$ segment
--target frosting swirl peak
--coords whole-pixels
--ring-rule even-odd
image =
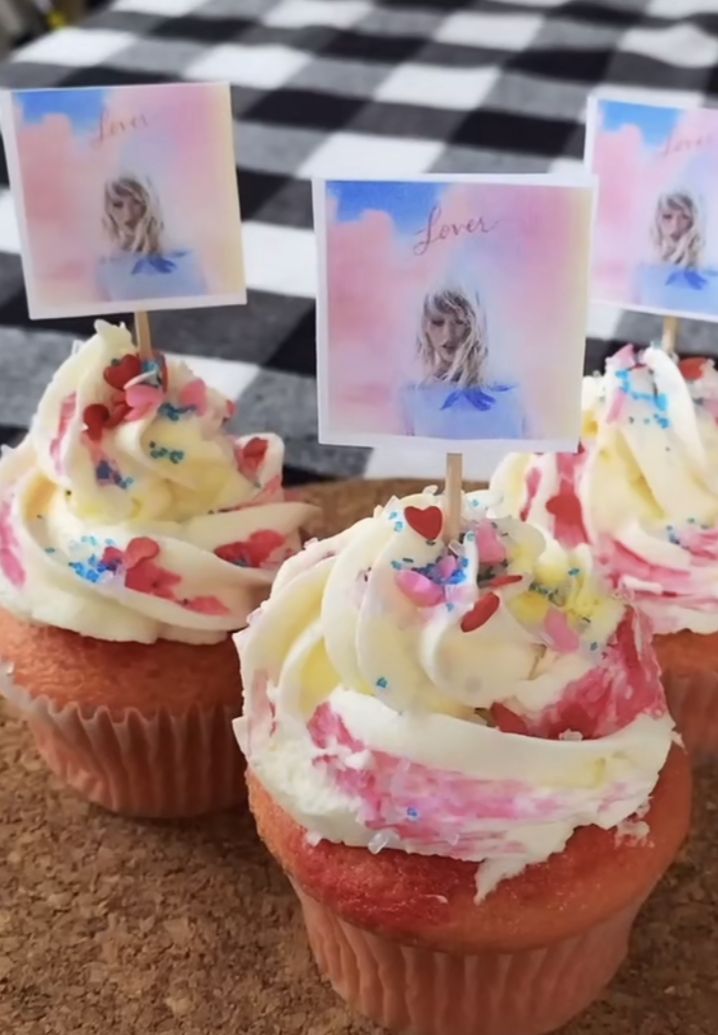
[[[491,482],[502,512],[518,513],[551,532],[564,543],[590,542],[600,567],[612,584],[649,615],[657,632],[668,633],[684,629],[705,633],[718,631],[718,372],[710,360],[694,357],[678,362],[656,346],[643,349],[628,345],[607,361],[605,374],[584,379],[581,451],[575,455],[544,455],[512,454],[500,466]]]

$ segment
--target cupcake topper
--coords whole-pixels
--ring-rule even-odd
[[[661,104],[648,95],[645,103],[615,91],[602,90],[588,100],[585,165],[598,176],[600,186],[593,253],[592,294],[596,300],[663,316],[662,346],[668,353],[676,353],[679,317],[718,321],[718,125],[718,110]]]
[[[2,98],[3,128],[11,185],[17,211],[29,312],[32,319],[135,311],[137,343],[141,359],[152,355],[148,310],[212,306],[246,302],[229,87],[225,84],[166,84],[19,91],[6,92]]]
[[[315,181],[314,209],[319,258],[317,306],[317,366],[320,442],[359,446],[393,446],[447,457],[443,539],[450,542],[460,536],[462,464],[470,461],[472,477],[488,477],[498,458],[517,447],[544,452],[576,449],[580,428],[580,396],[586,324],[588,251],[594,186],[584,174],[571,178],[552,176],[424,176],[409,180]]]

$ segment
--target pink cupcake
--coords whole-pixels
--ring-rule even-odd
[[[268,592],[278,565],[300,545],[298,529],[313,508],[284,500],[281,486],[282,442],[272,434],[234,439],[224,429],[234,405],[195,376],[185,364],[156,353],[151,361],[141,361],[127,329],[98,321],[96,336],[77,348],[57,372],[43,396],[25,441],[0,460],[0,660],[4,673],[0,686],[6,697],[25,713],[46,763],[82,795],[115,811],[148,816],[190,815],[230,805],[243,796],[243,777],[229,722],[242,708],[231,636]]]
[[[390,503],[332,539],[314,543],[282,566],[269,599],[237,638],[245,686],[245,711],[234,727],[247,758],[250,801],[260,834],[297,891],[317,967],[352,1006],[392,1031],[431,1035],[538,1035],[554,1030],[590,1004],[621,964],[635,915],[686,837],[690,809],[690,769],[683,749],[677,748],[645,619],[594,580],[588,548],[566,551],[517,519],[489,520],[479,493],[464,496],[460,534],[443,543],[444,499],[427,492]]]

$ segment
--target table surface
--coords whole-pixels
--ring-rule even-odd
[[[378,1035],[378,1029],[352,1016],[316,972],[305,943],[300,916],[288,883],[259,843],[246,808],[190,822],[140,822],[113,816],[75,797],[46,772],[22,723],[0,709],[0,1030],[21,1035],[209,1035],[226,1030],[242,1035]],[[563,1031],[565,1035],[714,1035],[718,1004],[718,815],[718,767],[706,767],[697,773],[693,831],[690,841],[640,915],[634,931],[631,955],[603,999]],[[306,494],[326,508],[321,531],[337,530],[388,497],[394,485],[358,482],[310,489]]]
[[[309,180],[315,174],[375,175],[402,172],[536,172],[577,167],[583,148],[583,113],[587,92],[600,85],[654,88],[657,99],[674,89],[687,99],[715,99],[718,88],[718,8],[705,0],[424,0],[120,0],[80,24],[33,42],[0,67],[0,84],[17,88],[219,79],[231,81],[250,302],[244,308],[169,312],[153,316],[155,339],[163,348],[199,358],[198,371],[239,400],[236,428],[244,432],[277,431],[286,438],[289,480],[356,475],[438,474],[430,459],[386,448],[376,451],[318,445],[314,371],[314,251]],[[89,333],[91,320],[28,321],[6,171],[0,158],[0,422],[0,440],[12,440],[25,428],[49,376],[66,354],[73,337]],[[659,319],[596,306],[589,325],[588,367],[594,368],[609,348],[627,339],[645,343],[659,334]],[[693,322],[686,329],[682,344],[694,351],[714,348],[712,325]]]

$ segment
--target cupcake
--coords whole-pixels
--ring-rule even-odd
[[[195,376],[185,364],[158,354],[142,362],[126,327],[97,322],[95,336],[75,349],[46,388],[26,439],[0,460],[0,683],[4,695],[25,714],[49,768],[87,798],[117,812],[156,817],[191,815],[228,806],[243,796],[242,767],[229,721],[242,710],[235,651],[230,637],[268,591],[278,565],[300,545],[298,529],[312,508],[282,499],[282,442],[272,435],[234,439],[223,429],[234,405]]]
[[[591,545],[598,565],[615,589],[629,597],[651,620],[670,707],[689,748],[698,755],[718,753],[718,373],[711,361],[698,357],[677,362],[660,348],[626,346],[607,362],[605,376],[584,379],[582,447],[577,455],[511,455],[498,469],[492,482],[499,512],[517,513],[544,527],[568,546],[585,541]]]
[[[443,499],[428,492],[390,503],[334,538],[311,544],[282,566],[270,596],[237,639],[245,687],[245,709],[234,727],[247,760],[250,801],[262,839],[286,872],[301,902],[311,946],[320,970],[353,1007],[392,1031],[431,1035],[532,1035],[552,1031],[587,1006],[611,978],[625,954],[633,918],[685,838],[689,818],[690,768],[674,736],[645,619],[594,580],[588,548],[567,551],[519,519],[488,520],[479,494],[465,495],[458,540],[443,543]]]

